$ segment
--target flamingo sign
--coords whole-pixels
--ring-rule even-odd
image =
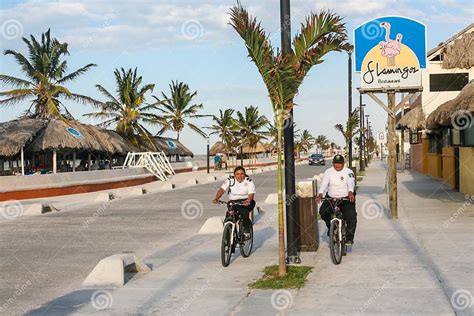
[[[370,89],[411,88],[422,86],[421,77],[421,69],[426,68],[426,29],[425,25],[415,20],[406,17],[394,16],[384,16],[366,22],[357,27],[354,31],[355,53],[355,71],[361,73],[361,88]]]

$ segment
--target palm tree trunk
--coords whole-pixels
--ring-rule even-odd
[[[283,196],[283,174],[281,158],[282,156],[282,142],[283,134],[282,136],[283,126],[283,114],[280,110],[278,114],[278,141],[277,145],[278,155],[277,161],[278,159],[278,214],[279,248],[279,276],[286,276],[287,272],[285,257],[285,247],[284,224]]]

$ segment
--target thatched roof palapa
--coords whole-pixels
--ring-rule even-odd
[[[397,129],[407,128],[411,130],[412,131],[422,130],[426,128],[426,118],[421,105],[412,109],[408,112],[401,118],[397,124]]]
[[[0,156],[9,157],[15,156],[20,152],[21,148],[31,140],[48,122],[44,120],[33,119],[29,118],[21,118],[14,120],[0,123]]]
[[[191,157],[195,156],[191,150],[190,150],[183,144],[178,140],[177,139],[162,137],[155,136],[153,138],[157,147],[157,149],[162,151],[167,155],[192,156]]]
[[[240,148],[232,148],[228,149],[221,141],[217,141],[211,148],[210,151],[210,155],[213,156],[219,153],[232,154],[240,153]],[[270,152],[273,147],[271,144],[271,148],[266,145],[270,145],[268,144],[264,144],[260,142],[259,141],[255,147],[251,147],[248,145],[244,145],[241,151],[245,154],[252,154],[259,153]]]
[[[456,115],[468,112],[473,114],[474,110],[474,81],[470,81],[455,98],[442,104],[427,117],[426,124],[426,128],[433,129],[440,128],[444,126],[451,126],[453,121],[456,120]],[[471,117],[472,120],[472,114]]]

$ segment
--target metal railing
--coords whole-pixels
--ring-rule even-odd
[[[142,167],[147,169],[151,173],[156,176],[159,180],[164,181],[168,180],[168,176],[175,174],[175,173],[168,159],[162,150],[161,152],[129,152],[126,157],[124,162],[122,168],[138,168]]]

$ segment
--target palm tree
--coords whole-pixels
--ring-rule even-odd
[[[142,85],[142,77],[137,75],[137,67],[135,70],[129,69],[126,71],[122,68],[114,71],[116,83],[116,96],[115,96],[98,83],[96,87],[108,100],[95,106],[101,110],[98,112],[83,114],[86,116],[103,119],[106,119],[98,125],[104,127],[114,125],[117,132],[125,138],[129,140],[136,146],[140,148],[156,150],[156,146],[151,134],[142,123],[157,124],[167,124],[156,115],[149,111],[156,109],[153,105],[145,104],[145,94],[153,91],[155,84],[146,84]]]
[[[303,130],[303,131],[299,138],[300,147],[302,151],[306,154],[309,152],[314,145],[316,140],[309,132],[308,130]],[[298,153],[299,155],[299,150]]]
[[[177,134],[177,138],[179,141],[180,134],[186,125],[203,137],[207,137],[207,134],[194,124],[188,121],[189,118],[195,118],[206,117],[209,115],[198,115],[199,110],[203,109],[203,104],[191,104],[192,99],[197,95],[197,91],[190,93],[188,85],[182,82],[172,81],[172,84],[169,85],[171,93],[171,98],[167,97],[162,91],[162,100],[155,96],[153,96],[157,102],[153,105],[156,105],[158,110],[162,113],[161,120],[167,122],[159,132],[161,134],[169,130],[174,130]],[[159,107],[160,104],[164,107]]]
[[[240,137],[242,142],[248,144],[250,148],[255,149],[258,143],[261,139],[266,138],[263,130],[269,123],[268,119],[264,115],[260,115],[258,108],[254,106],[245,107],[245,112],[243,113],[239,111],[237,113],[237,122],[240,127]],[[250,160],[249,163],[250,166]]]
[[[0,82],[13,87],[15,89],[1,92],[0,95],[8,98],[0,100],[0,106],[6,106],[16,104],[27,99],[33,98],[30,107],[26,110],[25,115],[32,115],[39,118],[67,118],[72,119],[72,115],[62,103],[59,98],[76,101],[82,103],[87,103],[97,105],[99,102],[89,97],[71,92],[64,84],[77,78],[96,65],[91,63],[66,75],[67,67],[67,61],[62,57],[69,54],[67,43],[61,43],[55,38],[51,38],[49,28],[48,31],[42,34],[40,43],[33,35],[30,35],[30,39],[22,38],[28,47],[28,57],[14,50],[8,49],[4,51],[4,55],[12,55],[21,68],[27,79],[23,79],[11,76],[0,74]]]
[[[274,113],[277,118],[278,140],[278,198],[279,232],[279,276],[286,275],[284,226],[283,209],[283,180],[281,159],[282,149],[282,140],[283,120],[288,117],[290,112],[294,105],[293,101],[301,84],[311,68],[315,65],[323,62],[323,58],[328,52],[347,50],[351,48],[347,41],[347,33],[342,18],[329,11],[323,11],[318,14],[311,13],[293,39],[293,49],[290,54],[284,54],[280,51],[275,51],[270,42],[269,37],[255,18],[251,17],[238,2],[231,10],[231,25],[244,41],[247,49],[249,58],[254,62],[262,78],[267,89]]]
[[[227,109],[223,111],[219,110],[221,115],[217,116],[213,115],[212,119],[214,123],[211,127],[205,127],[213,131],[209,135],[217,134],[221,140],[225,147],[227,151],[227,156],[230,157],[230,152],[235,152],[234,149],[237,144],[235,132],[238,128],[237,120],[233,117],[234,109]]]
[[[358,112],[354,111],[351,116],[348,120],[347,120],[345,128],[342,124],[336,124],[334,127],[339,131],[340,131],[344,138],[346,144],[346,148],[349,148],[349,143],[358,132],[359,120]]]
[[[329,142],[329,141],[325,135],[318,135],[316,138],[315,142],[318,148],[319,148],[322,150],[326,150],[330,147]]]

